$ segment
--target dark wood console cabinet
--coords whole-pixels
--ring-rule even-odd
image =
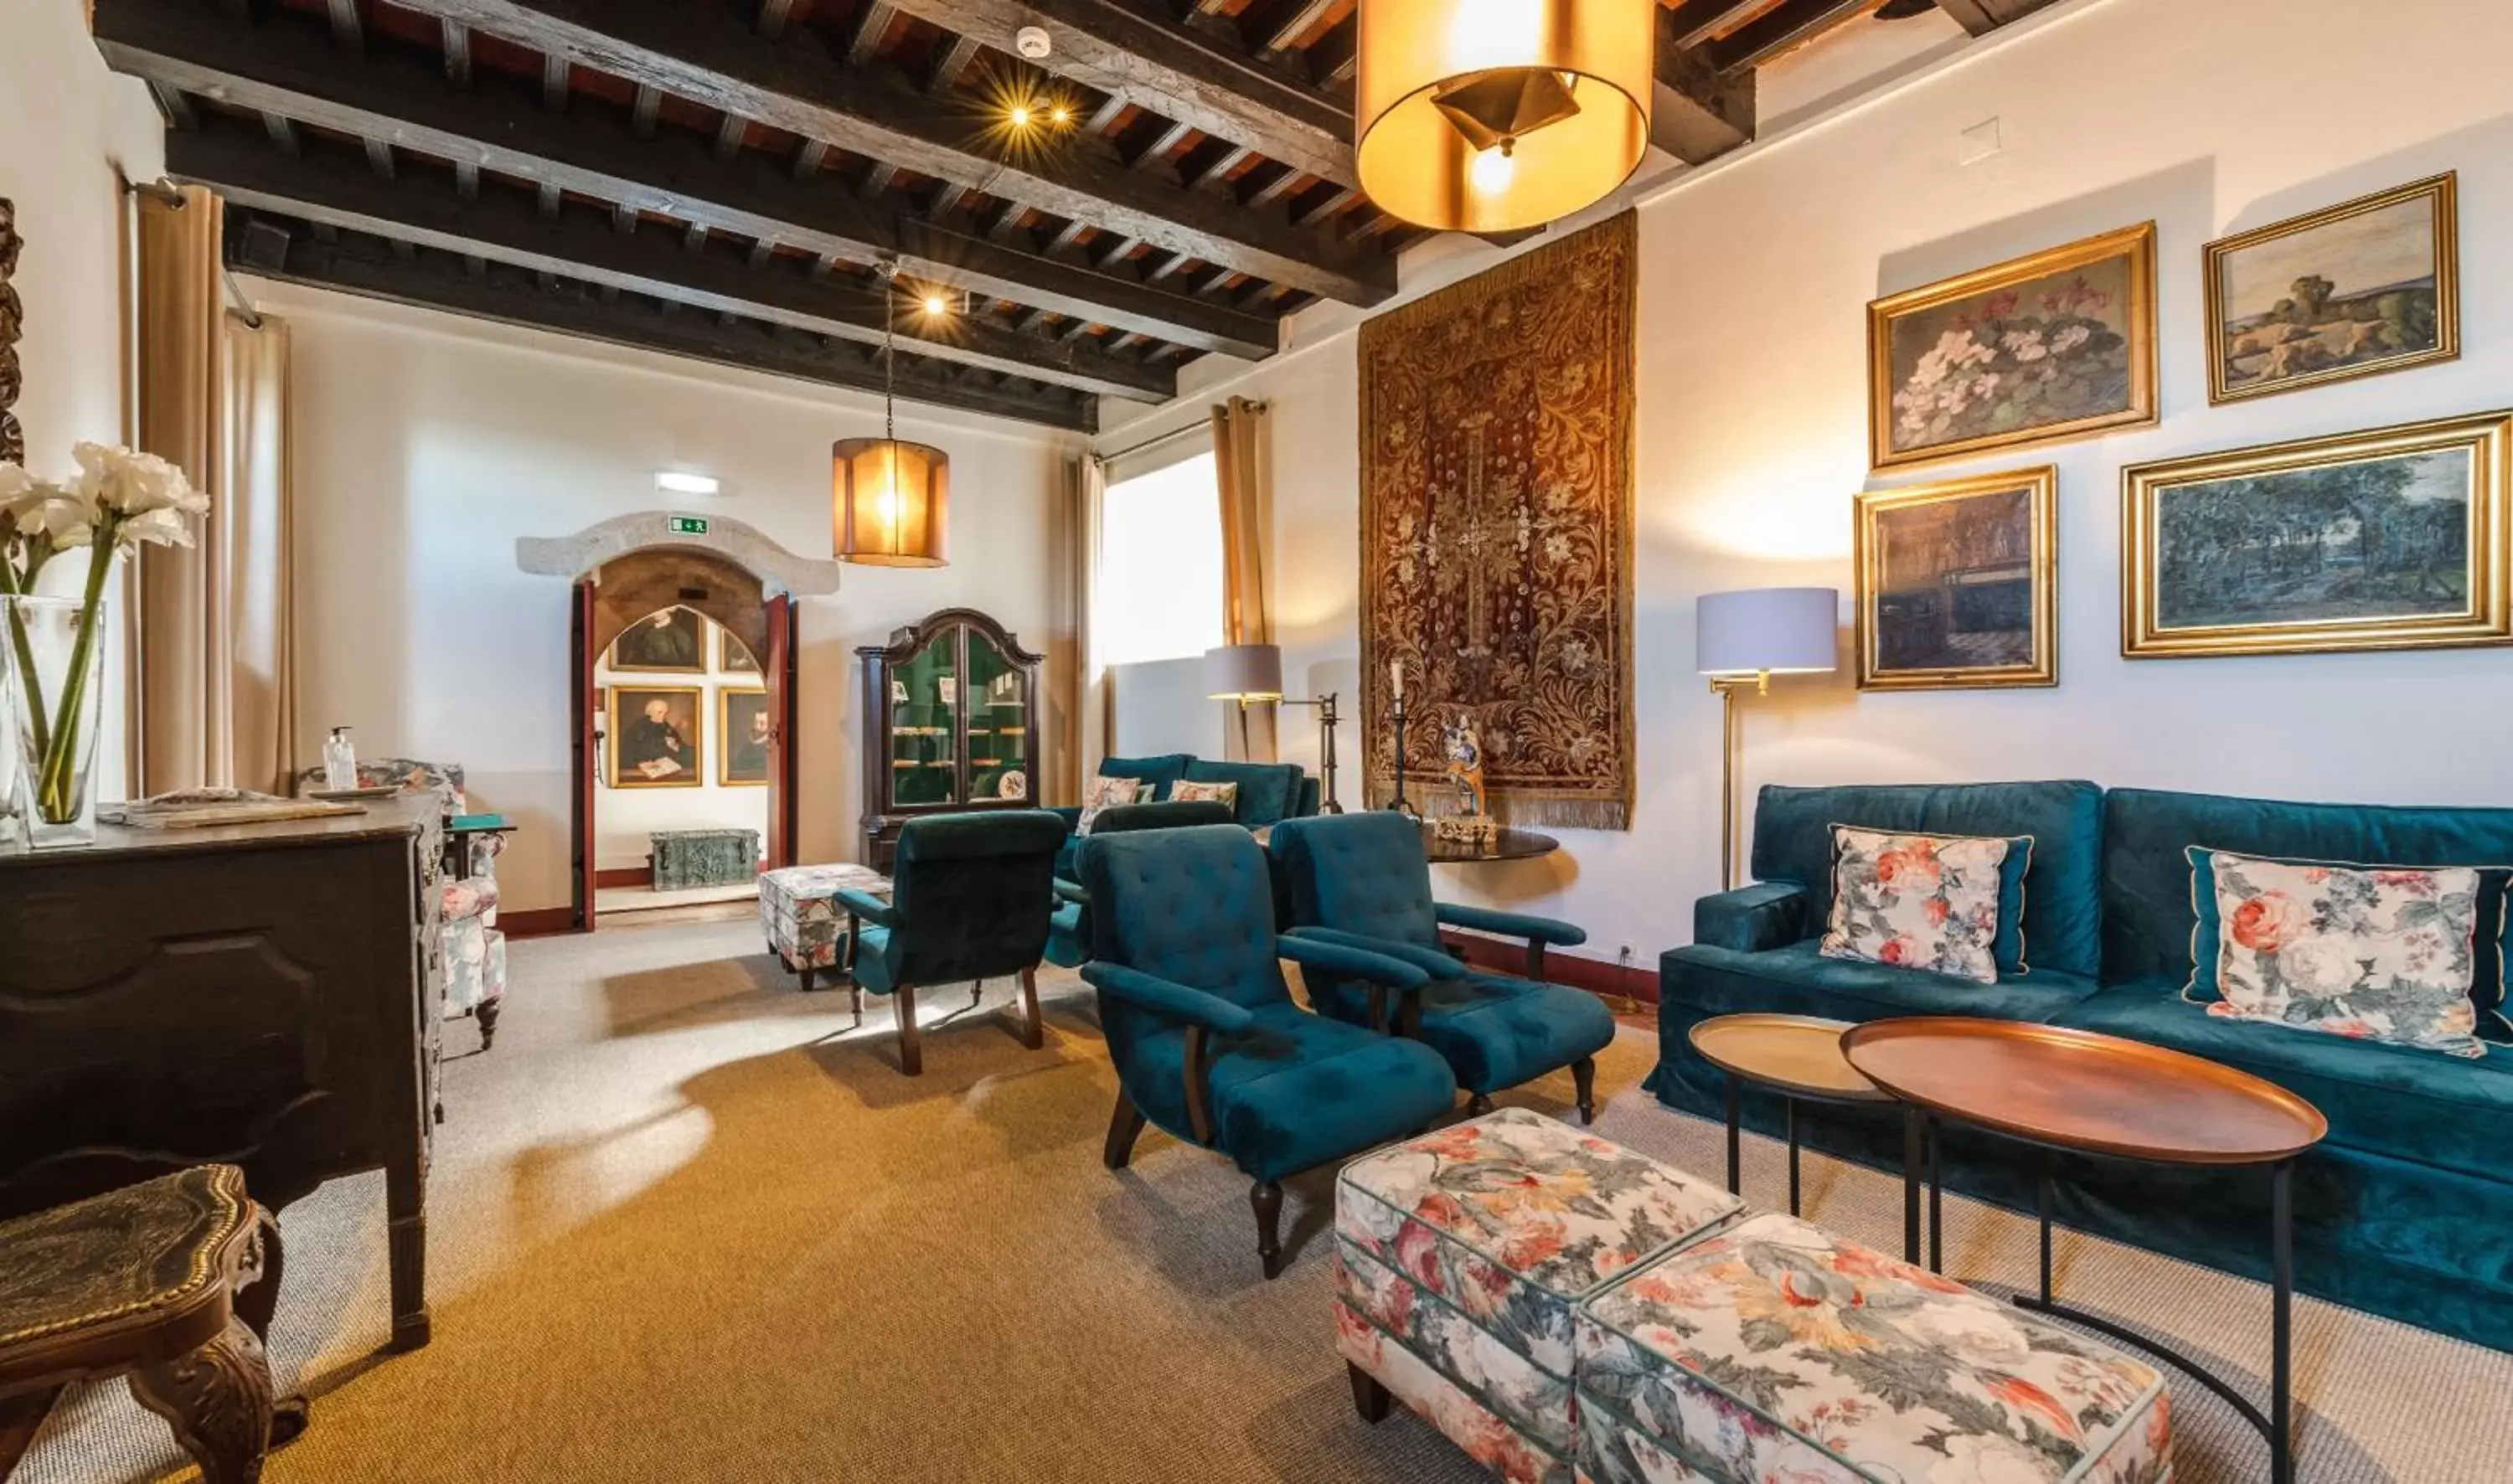
[[[253,1198],[276,1210],[335,1177],[380,1169],[385,1173],[393,1349],[425,1345],[424,1190],[436,1107],[443,988],[435,923],[441,868],[440,801],[433,795],[378,802],[359,815],[177,833],[103,827],[95,848],[38,853],[0,848],[0,1217],[16,1215],[205,1161],[241,1164]]]
[[[951,607],[893,633],[889,645],[858,648],[863,680],[863,861],[889,875],[900,826],[920,815],[1004,807],[1033,807],[1038,798],[1036,710],[1040,656],[1021,647],[1016,637],[987,615],[973,609]]]

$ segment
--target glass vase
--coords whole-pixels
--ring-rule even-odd
[[[26,801],[18,786],[20,750],[15,739],[17,666],[13,645],[6,639],[14,630],[13,597],[0,595],[0,725],[9,729],[0,732],[0,851],[25,843],[23,817]]]
[[[8,701],[17,773],[15,792],[29,845],[38,850],[93,844],[95,838],[91,791],[101,711],[106,605],[100,597],[91,607],[65,598],[24,597],[10,600],[4,624],[15,681]]]

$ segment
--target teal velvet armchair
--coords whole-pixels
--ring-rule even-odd
[[[1033,973],[1045,947],[1053,905],[1053,863],[1065,835],[1062,822],[1045,809],[924,816],[906,823],[898,837],[890,902],[850,887],[835,898],[849,916],[857,991],[894,996],[902,1072],[915,1076],[923,1071],[913,997],[917,989],[971,981],[974,1005],[987,977],[1017,977],[1021,991],[1021,1039],[1034,1050],[1044,1044]]]
[[[1493,1093],[1565,1067],[1573,1071],[1577,1105],[1584,1121],[1594,1118],[1594,1055],[1614,1039],[1614,1017],[1601,1000],[1581,991],[1542,982],[1545,949],[1584,942],[1581,929],[1550,918],[1434,901],[1419,827],[1405,815],[1377,811],[1287,820],[1273,828],[1269,845],[1288,888],[1293,937],[1331,943],[1396,957],[1423,969],[1435,981],[1398,1010],[1383,992],[1330,972],[1304,972],[1312,1002],[1323,1015],[1417,1038],[1441,1054],[1470,1096],[1469,1112],[1488,1112]],[[1444,924],[1519,939],[1527,945],[1527,978],[1475,973],[1442,947],[1438,929]]]
[[[1090,957],[1090,902],[1078,879],[1078,857],[1095,838],[1143,830],[1234,823],[1231,807],[1213,801],[1183,801],[1118,805],[1103,809],[1095,819],[1092,835],[1075,838],[1058,854],[1059,871],[1055,885],[1057,896],[1045,957],[1048,961],[1076,969]]]
[[[1420,967],[1347,946],[1277,937],[1267,861],[1250,834],[1233,826],[1208,825],[1096,836],[1082,857],[1083,886],[1092,904],[1092,957],[1081,974],[1097,992],[1101,1020],[1120,1086],[1103,1154],[1107,1168],[1124,1168],[1147,1120],[1175,1138],[1227,1155],[1251,1180],[1260,1261],[1268,1279],[1281,1270],[1281,1179],[1414,1133],[1452,1108],[1456,1085],[1447,1064],[1426,1046],[1302,1011],[1290,996],[1279,959],[1408,999],[1430,982]]]

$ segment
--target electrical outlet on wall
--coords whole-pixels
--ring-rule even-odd
[[[1624,944],[1619,947],[1616,960],[1619,966],[1630,967],[1634,965],[1635,959],[1635,950],[1630,944]]]

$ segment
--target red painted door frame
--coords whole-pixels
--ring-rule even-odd
[[[596,592],[590,578],[578,578],[571,594],[571,635],[568,683],[571,700],[572,829],[573,886],[571,923],[574,932],[588,932],[594,927],[596,899],[595,793],[597,770],[602,764],[594,703],[593,677],[596,657],[592,648]]]
[[[800,612],[793,597],[781,594],[767,600],[768,652],[764,658],[771,727],[769,767],[771,792],[766,847],[766,866],[772,870],[795,864],[798,825],[798,756],[796,711]]]

